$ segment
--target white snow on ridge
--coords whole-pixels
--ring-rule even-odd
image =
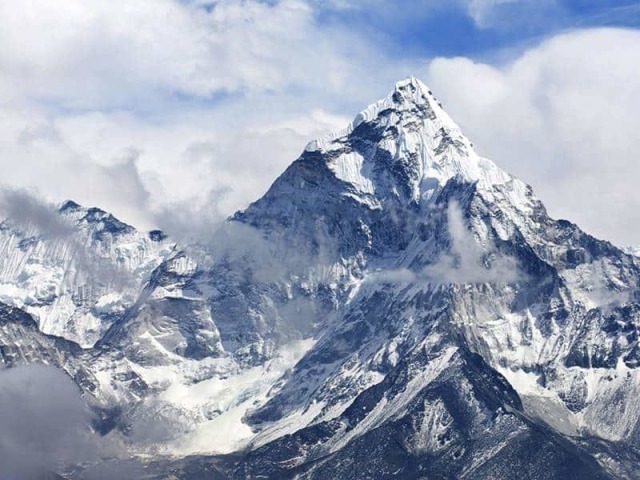
[[[626,253],[636,256],[640,257],[640,246],[632,247],[634,246],[630,246],[628,247],[624,247],[623,250]]]
[[[40,232],[38,228],[14,225],[10,219],[0,224],[0,301],[23,309],[33,316],[42,332],[66,338],[86,348],[93,346],[110,325],[108,318],[114,318],[135,301],[140,285],[173,249],[173,244],[167,241],[152,241],[148,235],[130,228],[120,233],[111,233],[99,219],[94,222],[85,219],[91,210],[77,206],[61,212],[57,221],[67,229],[63,234],[50,235]],[[95,208],[96,216],[103,214],[106,220],[113,218]]]
[[[476,154],[471,143],[462,133],[459,127],[443,109],[425,84],[415,78],[409,78],[396,84],[395,89],[385,98],[371,105],[361,112],[347,128],[309,143],[305,150],[329,153],[329,166],[338,178],[352,185],[355,191],[364,195],[360,203],[371,204],[369,196],[377,193],[372,180],[374,166],[359,153],[343,151],[349,137],[363,122],[370,122],[382,128],[397,132],[378,142],[378,147],[387,151],[395,161],[417,158],[418,180],[412,180],[413,199],[417,201],[430,199],[438,187],[442,187],[452,178],[459,177],[468,182],[476,182],[487,198],[493,200],[493,188],[497,186],[506,187],[512,202],[520,211],[529,211],[531,207],[526,194],[527,186],[498,167],[491,161]]]
[[[365,171],[365,169],[369,170],[370,165],[365,165],[363,157],[355,151],[351,153],[342,155],[330,163],[330,167],[334,172],[337,178],[353,185],[359,193],[374,195],[375,191],[373,184],[370,179],[370,172]]]

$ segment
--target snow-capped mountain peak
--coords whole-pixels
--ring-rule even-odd
[[[361,200],[375,208],[377,204],[373,198],[393,193],[405,192],[408,200],[419,204],[429,200],[452,178],[457,177],[466,182],[477,182],[479,189],[490,192],[495,185],[510,185],[518,203],[525,202],[524,193],[527,187],[496,166],[493,162],[476,154],[471,143],[458,126],[445,111],[426,85],[416,78],[409,78],[398,83],[388,96],[361,111],[347,128],[335,134],[318,139],[307,145],[306,152],[323,154],[328,160],[328,165],[338,179],[351,185],[354,192]],[[387,170],[395,181],[391,184],[381,185],[378,173],[382,170]]]
[[[69,199],[58,210],[62,217],[69,220],[80,228],[86,228],[92,230],[92,234],[95,238],[102,237],[109,235],[116,237],[135,234],[135,228],[121,221],[109,213],[99,208],[95,207],[86,208]]]

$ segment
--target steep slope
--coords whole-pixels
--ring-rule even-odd
[[[0,302],[0,360],[3,365],[8,367],[38,363],[50,364],[64,370],[69,370],[69,364],[74,362],[74,357],[81,355],[81,349],[77,344],[59,337],[48,336],[40,332],[35,321],[28,313]]]
[[[108,213],[96,208],[84,208],[69,200],[48,219],[45,228],[34,223],[10,218],[0,224],[0,299],[25,310],[34,316],[42,332],[72,340],[84,347],[91,347],[99,340],[112,323],[135,301],[141,287],[147,280],[151,272],[174,248],[161,232],[142,233],[121,222]]]

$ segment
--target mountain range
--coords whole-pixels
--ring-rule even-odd
[[[104,211],[67,201],[47,219],[7,219],[0,224],[0,362],[7,367],[45,363],[62,370],[78,386],[92,413],[92,434],[124,446],[141,464],[137,478],[230,479],[261,478],[338,479],[581,479],[640,478],[640,344],[640,257],[593,237],[569,221],[552,219],[529,186],[479,155],[429,89],[416,78],[398,81],[391,94],[360,112],[346,129],[312,142],[261,198],[225,221],[204,248],[177,244],[160,231],[140,232]],[[117,457],[61,467],[55,472],[63,478],[92,478],[100,464],[120,465],[129,460]]]

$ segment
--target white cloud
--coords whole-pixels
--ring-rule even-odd
[[[35,188],[54,201],[71,198],[83,204],[98,205],[139,226],[151,228],[161,212],[186,203],[219,210],[219,215],[231,214],[259,196],[312,138],[344,125],[349,117],[371,100],[383,95],[395,79],[408,70],[400,62],[386,57],[371,43],[344,28],[317,24],[313,9],[302,0],[256,1],[179,2],[175,0],[140,0],[117,6],[105,0],[80,0],[17,2],[0,0],[0,135],[0,164],[4,186]],[[208,207],[205,202],[214,194],[218,204]]]
[[[475,26],[480,29],[493,29],[505,31],[516,30],[521,32],[534,31],[538,28],[548,27],[565,15],[565,9],[558,0],[463,0],[467,13],[474,22]]]
[[[353,80],[352,73],[364,68],[360,73],[374,70],[366,64],[380,59],[373,47],[348,30],[317,25],[313,8],[302,0],[281,0],[277,2],[220,0],[204,8],[196,2],[181,2],[177,0],[138,0],[119,5],[107,0],[76,0],[15,2],[0,0],[0,73],[4,83],[1,98],[6,101],[43,100],[59,107],[79,109],[147,108],[179,96],[210,98],[223,92],[281,92],[288,88],[313,88],[336,92],[351,88],[347,83]]]
[[[524,279],[514,259],[510,257],[505,257],[494,251],[493,246],[483,248],[465,224],[462,212],[456,203],[449,203],[447,212],[449,236],[452,244],[450,253],[439,258],[435,264],[427,266],[420,275],[432,283],[512,283]]]
[[[523,0],[467,0],[467,7],[469,15],[479,27],[483,27],[487,25],[489,17],[494,9],[499,6],[518,2]]]
[[[156,219],[156,212],[180,206],[186,202],[203,207],[213,192],[226,194],[216,196],[218,203],[211,206],[221,217],[245,206],[263,193],[280,172],[300,154],[305,145],[311,138],[345,125],[348,118],[328,114],[320,110],[296,111],[287,107],[274,111],[271,123],[257,114],[245,116],[247,105],[240,102],[223,108],[195,112],[156,122],[123,112],[106,113],[97,112],[48,118],[38,111],[12,110],[0,111],[0,164],[4,168],[0,186],[36,188],[46,196],[57,201],[71,198],[83,204],[100,206],[137,225],[151,227]],[[265,107],[276,100],[265,99],[261,104]]]
[[[0,153],[1,183],[12,188],[36,188],[51,201],[72,198],[83,204],[99,206],[140,227],[150,227],[188,204],[193,214],[210,218],[227,215],[260,196],[284,168],[294,160],[309,140],[341,126],[362,107],[385,94],[395,80],[415,71],[420,59],[387,56],[369,31],[349,32],[346,24],[317,22],[317,2],[298,0],[269,2],[141,0],[117,6],[105,0],[81,0],[14,2],[0,0]],[[499,68],[463,59],[439,59],[431,63],[428,76],[433,89],[484,153],[534,185],[554,213],[574,219],[596,234],[625,243],[640,243],[629,227],[638,202],[629,194],[633,177],[619,172],[634,168],[630,140],[635,135],[633,114],[639,68],[631,60],[637,51],[637,33],[617,31],[589,31],[561,36],[529,51],[511,65]],[[529,0],[458,0],[477,21],[493,22],[497,11]],[[333,2],[338,6],[375,7],[384,13],[392,7],[377,0],[362,2]],[[439,3],[429,0],[419,10],[425,15]]]
[[[574,221],[591,233],[619,244],[640,244],[640,197],[637,193],[637,180],[640,176],[637,148],[638,128],[636,112],[640,107],[640,64],[634,60],[640,48],[640,32],[615,29],[598,29],[563,34],[526,51],[511,63],[502,67],[495,67],[463,58],[440,58],[430,62],[427,82],[474,143],[479,152],[533,186],[552,214]]]
[[[344,59],[334,54],[332,43],[315,28],[312,10],[301,0],[284,0],[275,3],[219,1],[210,9],[170,0],[138,0],[116,6],[108,0],[66,0],[54,3],[43,0],[16,3],[2,0],[0,4],[1,30],[0,72],[7,75],[14,94],[59,102],[67,106],[85,108],[132,104],[151,100],[155,94],[170,93],[208,97],[217,92],[250,89],[279,91],[288,86],[314,77],[320,82],[322,72],[341,72]],[[340,87],[340,75],[329,75],[334,87]]]

